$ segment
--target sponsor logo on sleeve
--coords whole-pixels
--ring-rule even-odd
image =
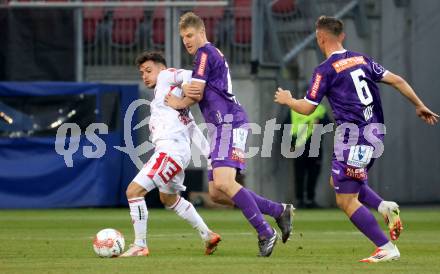
[[[312,99],[316,99],[317,93],[319,89],[321,80],[322,80],[322,75],[318,73],[317,73],[314,81],[312,87],[310,94],[310,96]]]
[[[203,77],[205,73],[205,70],[207,61],[207,57],[208,57],[207,53],[203,52],[201,55],[200,60],[200,62],[197,72],[198,75]]]
[[[379,75],[383,73],[384,73],[385,70],[384,67],[377,63],[373,61],[372,62],[372,67],[374,72]]]

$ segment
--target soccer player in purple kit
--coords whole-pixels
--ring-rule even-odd
[[[384,217],[389,226],[391,239],[396,241],[403,227],[400,220],[398,205],[393,202],[385,201],[370,188],[367,183],[367,176],[368,170],[375,160],[371,158],[375,145],[363,130],[376,123],[384,124],[384,120],[377,81],[393,86],[415,106],[417,115],[428,124],[433,125],[437,123],[439,116],[428,109],[418,97],[410,85],[401,77],[385,69],[366,55],[344,49],[342,44],[345,37],[342,21],[333,17],[321,16],[316,23],[316,33],[317,43],[327,59],[315,69],[307,94],[304,99],[293,99],[290,91],[279,88],[275,95],[275,102],[286,105],[295,111],[307,115],[313,112],[324,96],[327,96],[338,126],[347,123],[355,124],[359,129],[359,137],[357,143],[343,152],[343,159],[337,159],[336,153],[342,144],[335,141],[335,151],[332,162],[332,174],[330,182],[336,193],[336,202],[358,229],[376,245],[376,251],[369,257],[359,261],[364,262],[380,262],[400,259],[400,253],[396,246],[385,235],[372,214],[365,205],[378,210]],[[383,134],[376,134],[376,140],[383,141]],[[347,139],[348,135],[344,132],[341,136]]]
[[[215,47],[207,41],[204,24],[201,18],[189,11],[180,18],[179,27],[184,46],[191,55],[196,55],[191,83],[182,86],[186,97],[180,99],[171,95],[166,98],[167,104],[177,109],[181,109],[198,102],[206,123],[212,125],[208,130],[208,138],[211,148],[210,158],[212,169],[208,170],[210,196],[214,201],[226,204],[234,203],[242,212],[252,226],[256,229],[258,236],[259,255],[265,257],[270,256],[276,243],[278,237],[277,233],[264,218],[263,214],[272,216],[281,230],[283,244],[289,238],[292,228],[293,205],[283,204],[272,201],[258,195],[237,183],[235,179],[237,171],[245,169],[244,151],[248,132],[248,120],[246,112],[236,99],[232,92],[232,85],[228,65],[222,53]]]

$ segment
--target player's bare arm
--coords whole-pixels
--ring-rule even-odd
[[[203,97],[204,87],[205,89],[205,83],[196,81],[193,81],[189,84],[184,85],[183,84],[182,89],[186,97],[188,97],[194,100],[197,102],[201,101]]]
[[[396,89],[412,103],[413,103],[416,108],[416,115],[428,124],[433,125],[438,122],[439,115],[433,112],[428,108],[424,104],[421,100],[417,95],[413,89],[407,82],[407,81],[400,76],[395,74],[391,72],[387,72],[381,81],[392,86]]]
[[[303,99],[299,99],[299,100],[292,97],[291,92],[288,90],[284,90],[281,88],[277,88],[279,89],[275,93],[274,101],[279,104],[286,105],[291,109],[301,114],[306,115],[313,113],[316,108],[316,106],[310,103]]]
[[[165,98],[164,100],[165,104],[177,110],[182,109],[189,107],[194,104],[198,102],[197,101],[191,98],[186,96],[184,97],[179,97],[169,93]]]

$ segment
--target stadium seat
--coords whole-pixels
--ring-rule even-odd
[[[137,41],[139,37],[139,27],[140,23],[144,21],[145,17],[144,12],[142,8],[132,7],[118,7],[113,10],[112,24],[111,35],[111,40],[113,44],[125,46],[130,46],[134,45]]]
[[[295,10],[295,0],[277,0],[272,6],[272,12],[276,15],[281,15],[292,14]]]
[[[234,28],[233,28],[235,32],[233,36],[233,40],[234,44],[243,45],[250,45],[251,41],[252,33],[252,0],[235,0],[233,6],[234,4]]]
[[[105,14],[104,9],[105,8],[100,7],[96,7],[94,8],[85,8],[83,11],[83,32],[84,42],[87,44],[92,45],[90,44],[95,44],[97,35],[97,30],[99,25],[104,19]],[[94,1],[99,2],[105,0],[82,0],[85,2],[89,2]]]
[[[215,42],[217,38],[218,30],[218,26],[224,15],[224,7],[212,7],[196,6],[193,11],[196,14],[200,16],[203,20],[205,25],[206,31],[206,33],[208,41]],[[216,1],[214,0],[207,0],[210,1]],[[201,1],[203,0],[199,0],[197,1]]]
[[[152,38],[151,36],[153,47],[159,48],[163,48],[165,43],[165,8],[161,7],[156,7],[153,13],[152,20]]]

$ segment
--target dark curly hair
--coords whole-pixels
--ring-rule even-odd
[[[135,61],[136,66],[139,67],[145,62],[147,61],[151,61],[155,63],[163,64],[166,68],[166,61],[163,53],[159,51],[145,51],[138,55]]]

